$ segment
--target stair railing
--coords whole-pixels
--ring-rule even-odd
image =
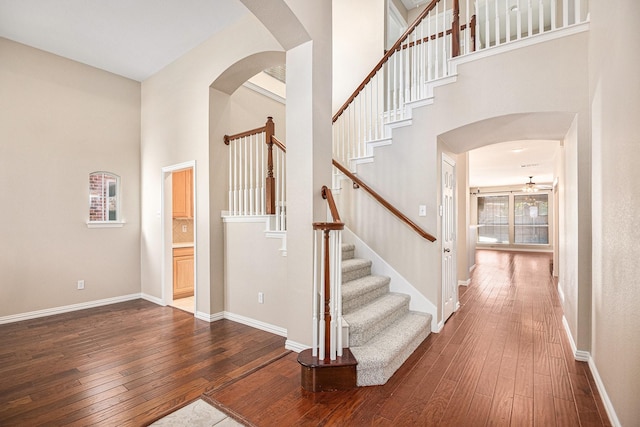
[[[355,175],[352,173],[344,166],[335,160],[333,160],[331,164],[335,167],[352,181],[357,188],[361,188],[367,192],[384,207],[423,238],[432,242],[436,240],[434,236],[424,230],[405,215]]]
[[[265,126],[233,135],[224,135],[224,143],[229,146],[229,169],[228,216],[251,216],[274,215],[273,231],[286,231],[286,146],[275,137],[275,126],[272,117],[268,117]]]
[[[449,62],[452,58],[562,28],[582,23],[588,20],[587,0],[432,0],[421,13],[416,20],[386,53],[333,117],[333,157],[351,168],[351,160],[371,156],[369,144],[389,137],[385,129],[386,124],[407,119],[407,104],[427,99],[431,96],[430,83],[450,76]]]
[[[314,251],[313,255],[314,265],[313,298],[313,333],[312,356],[322,360],[328,356],[331,361],[343,355],[342,340],[342,295],[341,291],[342,283],[342,232],[344,225],[340,218],[331,190],[327,186],[322,186],[322,197],[327,200],[333,222],[317,222],[313,224],[314,234]]]

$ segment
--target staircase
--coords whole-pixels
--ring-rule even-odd
[[[410,296],[403,294],[389,292],[389,277],[371,275],[371,261],[354,257],[354,245],[343,244],[342,249],[342,278],[343,317],[348,326],[349,349],[357,361],[357,386],[383,385],[430,333],[431,314],[409,311]]]

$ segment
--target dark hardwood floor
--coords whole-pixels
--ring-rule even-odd
[[[550,255],[542,254],[479,251],[470,286],[460,288],[460,308],[449,320],[440,334],[431,334],[385,386],[360,388],[352,391],[310,394],[300,388],[300,372],[293,353],[232,384],[207,394],[211,402],[242,417],[246,423],[261,426],[322,426],[326,425],[353,426],[383,425],[394,426],[434,425],[445,426],[610,426],[587,364],[574,361],[562,324],[562,314],[554,281],[550,273]]]
[[[245,422],[256,426],[323,425],[352,426],[387,425],[495,426],[499,425],[574,426],[610,426],[587,364],[574,360],[562,326],[562,314],[550,269],[550,255],[480,251],[470,286],[460,288],[460,309],[451,317],[440,334],[431,334],[386,385],[331,393],[309,393],[301,390],[297,354],[285,351],[283,338],[225,320],[209,323],[195,319],[188,313],[140,300],[0,326],[0,426],[71,425],[144,425],[201,396]]]
[[[143,425],[271,361],[288,353],[284,348],[284,338],[226,320],[210,323],[195,319],[192,314],[170,307],[160,307],[143,299],[0,326],[0,426],[34,426]]]

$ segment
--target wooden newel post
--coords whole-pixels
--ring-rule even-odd
[[[268,117],[265,127],[265,140],[268,146],[267,170],[266,185],[266,213],[273,216],[276,212],[275,205],[275,179],[273,173],[273,143],[272,138],[275,134],[275,126],[272,117]]]
[[[330,251],[329,247],[330,229],[326,229],[324,232],[324,246],[325,250],[324,259],[324,302],[325,338],[325,344],[326,354],[329,355],[330,344],[331,340],[331,316],[330,305],[331,289],[330,284],[331,280],[330,275]]]
[[[454,0],[453,10],[452,33],[452,57],[456,57],[460,55],[460,27],[459,14],[460,10],[459,5],[459,0]]]

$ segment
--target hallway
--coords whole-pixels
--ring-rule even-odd
[[[360,388],[353,391],[311,394],[301,389],[296,354],[291,354],[236,382],[208,394],[209,401],[231,410],[245,422],[261,426],[292,425],[420,425],[483,426],[487,425],[592,426],[610,425],[587,364],[575,361],[562,325],[562,314],[554,281],[551,275],[551,254],[506,252],[478,250],[477,263],[469,287],[460,287],[460,308],[449,320],[439,334],[431,334],[385,386]]]

